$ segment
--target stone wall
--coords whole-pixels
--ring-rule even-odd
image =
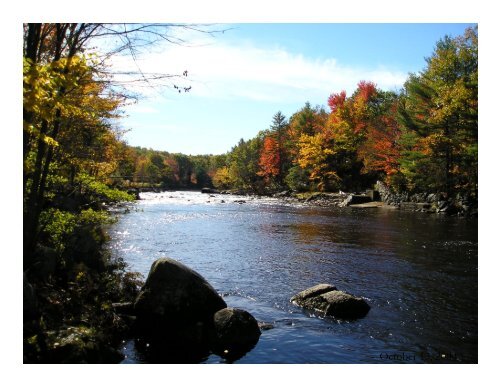
[[[377,181],[375,189],[379,191],[381,199],[385,204],[395,206],[402,210],[435,213],[441,213],[450,215],[469,216],[476,216],[478,213],[478,204],[475,198],[467,194],[458,193],[454,196],[448,197],[443,193],[416,193],[411,195],[407,192],[397,193],[391,191],[389,187],[380,181]]]

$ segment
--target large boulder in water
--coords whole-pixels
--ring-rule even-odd
[[[354,319],[366,316],[370,308],[367,302],[363,299],[336,289],[336,287],[326,284],[320,284],[303,291],[291,298],[291,302],[302,307],[323,313],[324,316],[330,316],[342,319]]]
[[[195,271],[170,258],[160,258],[153,263],[147,279],[134,304],[134,311],[136,315],[139,328],[143,331],[154,333],[161,331],[175,335],[184,330],[187,335],[191,335],[191,330],[201,333],[207,325],[211,324],[214,313],[227,306],[225,302],[205,279]]]

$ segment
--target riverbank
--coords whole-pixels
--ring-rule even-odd
[[[449,196],[443,193],[419,193],[411,194],[407,192],[397,193],[392,192],[386,185],[379,181],[373,190],[368,190],[364,192],[340,192],[336,193],[326,192],[296,192],[289,190],[262,195],[251,191],[239,190],[231,190],[221,191],[205,188],[201,193],[214,194],[227,194],[256,197],[270,197],[279,199],[286,203],[293,203],[324,207],[340,207],[384,209],[432,213],[443,215],[463,217],[478,217],[478,203],[476,198],[470,195],[460,194]]]
[[[142,283],[140,275],[130,271],[123,259],[111,256],[105,245],[109,240],[106,228],[113,223],[112,213],[118,211],[126,211],[121,201],[104,200],[99,201],[99,209],[82,209],[82,205],[75,204],[72,211],[64,211],[57,207],[51,207],[52,218],[47,226],[51,232],[42,236],[33,255],[33,263],[24,267],[23,278],[23,363],[119,363],[123,358],[118,345],[127,336],[133,321],[117,312],[117,304],[134,300]]]

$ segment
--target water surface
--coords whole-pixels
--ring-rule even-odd
[[[123,257],[130,267],[146,276],[153,261],[160,257],[171,257],[194,269],[207,279],[218,292],[223,295],[228,306],[246,309],[258,320],[270,323],[275,327],[263,332],[257,345],[236,363],[477,363],[478,265],[477,220],[383,209],[321,208],[287,203],[274,199],[202,194],[197,192],[165,192],[161,193],[143,193],[140,200],[112,227],[110,247],[116,255]],[[319,283],[330,283],[342,290],[365,298],[372,307],[366,318],[350,322],[319,318],[293,305],[288,301],[295,293]],[[125,363],[148,362],[136,349],[136,341],[124,342]],[[225,362],[218,355],[209,354],[198,361],[207,363]]]

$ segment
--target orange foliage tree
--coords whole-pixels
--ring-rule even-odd
[[[278,142],[273,136],[269,135],[264,138],[262,149],[260,154],[259,165],[260,170],[257,174],[263,177],[267,180],[278,177],[280,174],[281,163],[280,154],[280,147]]]

